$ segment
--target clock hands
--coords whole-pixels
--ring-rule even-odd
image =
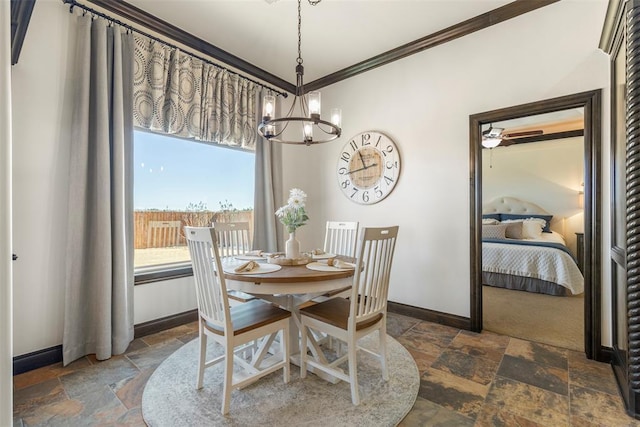
[[[358,169],[357,169],[349,171],[348,170],[348,174],[350,174],[361,171],[367,169],[371,167],[377,166],[377,164],[375,163]]]
[[[358,151],[358,154],[360,158],[364,169],[365,169],[369,166],[366,166],[365,161],[364,159],[361,151]]]

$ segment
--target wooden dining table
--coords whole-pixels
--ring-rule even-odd
[[[292,363],[299,365],[300,349],[300,332],[301,326],[300,307],[314,298],[329,292],[336,291],[351,286],[355,269],[349,269],[330,271],[319,271],[310,269],[305,265],[282,265],[280,270],[271,272],[254,274],[250,273],[241,274],[225,271],[225,280],[228,289],[240,291],[274,303],[292,313],[290,327],[290,350]],[[309,347],[314,357],[326,363],[326,359],[321,349],[318,341],[312,335],[309,340]],[[339,380],[322,372],[314,372],[318,375],[334,383]],[[338,258],[348,262],[355,262],[354,258],[339,256]],[[227,263],[238,263],[237,261],[227,260]]]

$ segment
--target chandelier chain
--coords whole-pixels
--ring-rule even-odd
[[[297,62],[298,64],[302,64],[303,62],[301,54],[301,0],[298,0],[298,55]]]

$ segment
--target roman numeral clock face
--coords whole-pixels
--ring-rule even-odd
[[[345,196],[354,202],[361,204],[373,204],[382,200],[392,191],[396,184],[399,176],[401,166],[399,153],[396,144],[388,137],[380,132],[368,131],[356,135],[347,142],[340,153],[337,166],[337,175],[339,186]]]

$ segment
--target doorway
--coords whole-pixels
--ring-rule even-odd
[[[584,287],[584,346],[586,357],[593,359],[602,360],[600,313],[601,300],[600,295],[600,249],[601,245],[600,192],[601,155],[600,151],[601,127],[601,90],[595,90],[477,114],[470,116],[470,257],[471,273],[470,282],[471,304],[471,329],[479,333],[483,328],[482,249],[482,206],[483,202],[482,181],[482,128],[493,123],[566,110],[582,108],[584,112],[584,241],[584,261],[583,265]]]

